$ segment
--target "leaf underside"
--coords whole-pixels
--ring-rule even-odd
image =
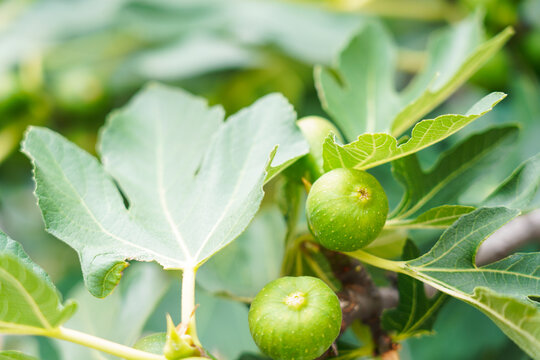
[[[86,285],[93,295],[103,297],[110,293],[119,281],[127,260],[156,261],[167,269],[195,268],[213,254],[233,240],[245,229],[259,207],[269,164],[274,174],[308,151],[308,146],[294,122],[296,117],[291,105],[279,94],[268,95],[223,122],[224,113],[220,106],[209,107],[204,100],[178,89],[153,84],[140,92],[126,107],[112,113],[101,133],[99,147],[103,164],[56,133],[42,128],[30,128],[23,142],[23,151],[34,161],[36,194],[48,231],[74,248],[79,254]]]

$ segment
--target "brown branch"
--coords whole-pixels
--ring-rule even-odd
[[[343,313],[341,332],[344,332],[355,320],[360,320],[370,327],[375,347],[375,355],[383,354],[393,350],[395,347],[390,337],[381,327],[381,317],[382,313],[385,308],[397,306],[397,302],[399,297],[397,289],[389,287],[387,288],[381,288],[377,287],[366,270],[359,261],[340,253],[329,251],[324,251],[327,258],[337,279],[342,283],[342,289],[338,293]],[[331,349],[327,356],[332,354]]]

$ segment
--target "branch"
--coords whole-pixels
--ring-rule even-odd
[[[341,331],[342,333],[356,320],[360,320],[370,327],[375,347],[376,355],[383,354],[394,349],[392,341],[390,337],[381,327],[380,318],[384,309],[397,306],[399,296],[396,288],[378,288],[372,280],[369,274],[358,260],[337,252],[328,251],[324,251],[327,258],[337,279],[342,283],[342,289],[338,292],[343,314]]]

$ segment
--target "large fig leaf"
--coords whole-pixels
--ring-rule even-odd
[[[403,107],[392,122],[392,135],[399,136],[424,116],[434,109],[452,94],[483,66],[493,55],[499,51],[513,34],[513,29],[509,27],[487,41],[483,42],[483,30],[481,25],[482,17],[477,14],[452,27],[434,36],[431,40],[428,50],[429,56],[428,63],[424,71],[416,77],[404,91],[400,94]]]
[[[481,14],[477,13],[457,24],[434,35],[428,47],[428,59],[425,67],[404,90],[398,93],[395,87],[396,61],[396,47],[390,34],[379,23],[367,23],[342,51],[338,57],[335,69],[317,66],[315,72],[315,79],[320,100],[324,108],[340,128],[348,141],[352,141],[361,134],[381,132],[389,133],[396,137],[402,134],[450,96],[497,52],[514,32],[509,27],[491,39],[484,42]]]
[[[479,267],[475,266],[475,255],[482,242],[492,233],[519,214],[519,210],[499,207],[495,208],[481,208],[463,216],[444,232],[439,240],[428,253],[418,258],[404,262],[394,262],[377,258],[360,251],[350,254],[360,260],[405,274],[430,285],[447,294],[473,305],[495,321],[498,326],[525,351],[533,358],[540,359],[540,334],[538,324],[540,305],[535,301],[540,295],[540,252],[532,253],[517,253],[494,263]]]
[[[79,254],[86,284],[91,293],[99,297],[106,296],[119,281],[127,260],[156,261],[168,269],[194,269],[213,254],[236,238],[245,228],[255,214],[262,199],[264,182],[307,151],[308,146],[294,122],[296,117],[291,105],[279,94],[268,95],[224,121],[221,107],[208,107],[205,101],[178,89],[153,84],[144,89],[124,108],[113,113],[102,131],[99,148],[103,164],[56,133],[42,128],[30,128],[23,142],[23,151],[32,159],[35,170],[36,192],[47,230],[74,248]]]
[[[320,98],[324,108],[333,118],[348,140],[353,140],[359,133],[384,131],[389,128],[392,120],[399,109],[399,101],[394,86],[396,50],[390,35],[379,23],[373,23],[365,26],[361,32],[351,40],[347,47],[340,54],[337,66],[339,70],[339,80],[328,68],[316,67],[315,72],[315,77]]]
[[[32,334],[46,334],[48,330],[55,329],[72,316],[76,308],[76,304],[69,301],[63,305],[56,289],[45,272],[28,258],[21,245],[0,232],[0,332]]]

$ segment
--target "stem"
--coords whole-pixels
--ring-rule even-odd
[[[405,274],[409,274],[405,266],[405,261],[393,261],[378,257],[368,253],[360,250],[354,252],[348,253],[344,253],[347,255],[357,259],[367,264],[390,271]]]
[[[150,353],[139,350],[91,335],[74,330],[61,327],[48,332],[43,335],[55,338],[68,341],[90,348],[94,349],[128,360],[165,360],[164,356]]]
[[[195,307],[195,269],[192,267],[187,267],[183,270],[182,279],[182,287],[181,310],[181,322],[184,324],[189,324],[194,313]]]

